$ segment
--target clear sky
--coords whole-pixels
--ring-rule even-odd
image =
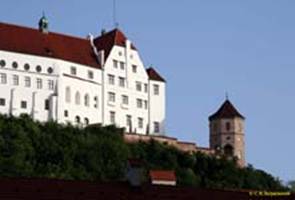
[[[295,0],[246,0],[208,0],[204,1],[198,0],[151,0],[147,1],[129,0],[117,0],[117,17],[121,28],[138,49],[146,66],[152,65],[167,79],[167,135],[176,137],[183,140],[196,142],[199,146],[208,146],[209,135],[208,124],[208,116],[217,110],[225,98],[225,92],[229,92],[229,97],[232,102],[246,118],[246,160],[257,168],[261,168],[284,180],[295,179],[295,160],[293,154],[295,150],[295,133],[294,129],[295,117]],[[112,0],[28,0],[24,1],[16,0],[1,0],[0,21],[33,27],[37,27],[38,20],[44,10],[49,19],[51,31],[84,37],[89,33],[98,35],[103,27],[109,31],[113,26]]]

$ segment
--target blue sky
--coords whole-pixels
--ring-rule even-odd
[[[218,109],[225,99],[225,93],[229,92],[229,98],[246,118],[246,155],[247,161],[256,167],[263,169],[284,180],[295,179],[295,160],[292,155],[295,151],[295,133],[294,129],[295,111],[295,55],[295,1],[289,0],[278,1],[274,0],[222,0],[185,0],[181,1],[161,0],[146,1],[130,0],[117,0],[117,17],[121,28],[137,47],[146,66],[152,65],[167,79],[167,134],[183,140],[196,142],[199,146],[208,146],[209,135],[208,126],[208,116]],[[85,1],[77,0],[29,0],[25,1],[13,0],[1,1],[0,21],[33,27],[37,27],[38,20],[44,10],[49,19],[51,31],[84,37],[89,33],[98,35],[103,27],[108,30],[113,29],[113,6],[111,0],[89,0]]]

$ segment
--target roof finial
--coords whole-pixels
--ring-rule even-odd
[[[47,35],[48,31],[48,27],[49,23],[45,15],[45,13],[43,10],[42,15],[42,16],[39,21],[39,29],[42,33],[46,33]]]
[[[229,96],[227,91],[225,94],[226,101],[227,100],[229,100]]]

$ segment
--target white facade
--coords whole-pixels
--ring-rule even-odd
[[[96,58],[100,60],[101,68],[97,68],[56,58],[52,58],[23,53],[19,53],[3,50],[0,45],[0,112],[3,114],[11,114],[17,116],[23,113],[28,114],[34,119],[42,122],[53,120],[59,123],[70,123],[76,125],[98,124],[107,125],[114,124],[120,127],[125,127],[127,132],[143,134],[164,134],[165,110],[165,81],[151,80],[137,51],[131,47],[131,41],[125,40],[125,46],[114,45],[107,57]],[[94,54],[98,55],[98,50],[93,47]],[[104,56],[104,50],[100,50],[99,53]],[[87,40],[91,46],[92,39]],[[38,34],[46,34],[41,32]]]

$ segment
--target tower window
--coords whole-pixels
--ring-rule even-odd
[[[226,129],[228,132],[231,128],[231,126],[230,122],[226,122]]]

